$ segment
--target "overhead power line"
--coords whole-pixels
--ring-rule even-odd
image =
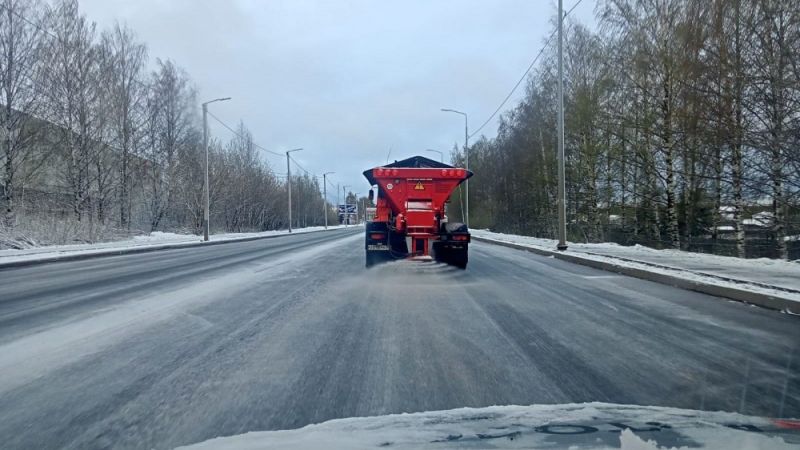
[[[243,136],[209,111],[206,113],[236,136],[242,139],[247,139]],[[279,157],[283,157],[283,155],[274,151],[265,148],[255,143],[251,140],[253,146],[263,151],[268,153]]]
[[[301,165],[290,155],[289,156],[290,160],[301,170],[307,174],[305,175],[308,175],[316,177],[317,175],[307,170]]]
[[[545,50],[550,44],[557,33],[557,30],[554,30],[528,67],[514,86],[496,109],[482,124],[482,125],[475,130],[468,136],[471,138],[478,134],[500,111],[505,105],[518,88],[526,78]],[[564,15],[561,20],[565,19],[583,0],[578,0]]]
[[[336,191],[338,190],[337,186],[330,181],[330,179],[327,179],[326,182],[330,187]]]

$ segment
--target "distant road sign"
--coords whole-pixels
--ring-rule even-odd
[[[342,204],[338,205],[338,213],[341,214],[357,214],[358,210],[357,205],[355,204]]]

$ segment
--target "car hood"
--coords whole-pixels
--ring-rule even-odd
[[[236,436],[218,438],[185,447],[192,449],[277,449],[292,448],[315,449],[413,449],[420,448],[443,449],[469,448],[526,449],[665,449],[678,448],[729,449],[800,449],[800,421],[747,416],[735,413],[711,412],[672,408],[592,403],[579,404],[516,406],[496,406],[481,408],[462,408],[453,410],[356,418],[337,419],[293,430],[252,432]]]

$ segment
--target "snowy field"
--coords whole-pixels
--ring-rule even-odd
[[[632,246],[624,246],[613,243],[583,244],[579,243],[569,243],[568,253],[588,259],[607,262],[619,266],[637,268],[671,275],[699,282],[715,284],[721,286],[741,288],[765,294],[787,298],[800,302],[800,261],[786,261],[763,258],[755,259],[747,259],[673,250],[658,250],[638,245]],[[492,232],[485,230],[471,230],[473,236],[486,239],[517,244],[548,251],[555,251],[557,241],[554,240]]]
[[[12,249],[0,250],[0,268],[5,264],[26,261],[48,260],[68,255],[89,254],[106,254],[110,252],[123,251],[130,249],[167,246],[174,247],[192,246],[202,243],[202,236],[186,234],[180,234],[164,232],[154,232],[148,235],[137,236],[127,240],[87,244],[46,246],[23,249]],[[226,233],[214,234],[210,236],[210,242],[232,241],[284,235],[288,234],[288,230],[273,230],[264,232],[244,233]],[[293,229],[292,234],[298,234],[321,231],[325,229],[322,225],[313,227],[299,228]],[[328,230],[347,228],[342,225],[328,226]],[[351,228],[360,225],[351,225],[346,227]]]

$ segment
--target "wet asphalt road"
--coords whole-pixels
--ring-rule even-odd
[[[56,263],[0,271],[0,441],[5,448],[168,448],[250,431],[294,428],[335,418],[494,405],[598,401],[740,412],[765,416],[800,417],[800,318],[492,245],[473,242],[467,271],[433,263],[400,261],[364,270],[361,228],[222,245]]]

